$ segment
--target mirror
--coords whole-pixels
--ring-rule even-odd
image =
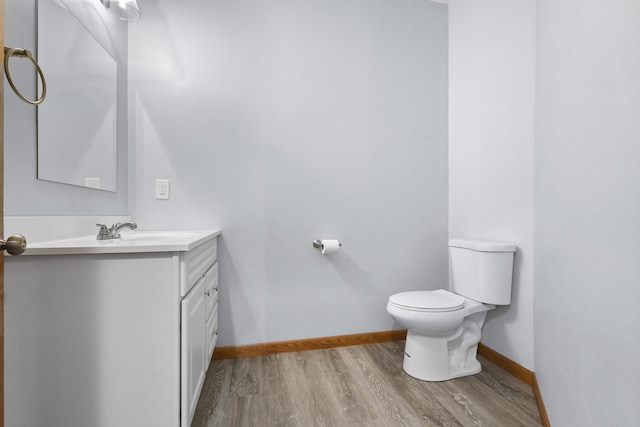
[[[63,0],[38,0],[38,60],[47,78],[47,97],[45,102],[38,107],[37,118],[38,138],[38,179],[110,191],[117,191],[117,62],[104,48],[66,6]]]

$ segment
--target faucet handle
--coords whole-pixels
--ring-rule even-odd
[[[96,224],[96,226],[100,227],[98,234],[96,238],[98,240],[104,240],[108,239],[110,234],[109,230],[105,224]]]
[[[137,226],[136,224],[132,222],[128,222],[122,223],[118,222],[118,223],[112,225],[112,226],[108,231],[110,240],[111,239],[117,239],[121,238],[120,234],[120,230],[127,228],[134,230],[138,227]]]

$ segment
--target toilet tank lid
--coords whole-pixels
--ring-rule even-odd
[[[484,252],[516,252],[516,247],[513,243],[474,239],[451,239],[449,242],[449,246],[474,250]]]

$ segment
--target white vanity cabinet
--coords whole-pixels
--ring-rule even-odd
[[[217,341],[218,335],[218,266],[217,261],[205,275],[206,316],[207,320],[205,325],[206,333],[206,345],[207,350],[205,359],[207,364],[206,363],[205,371],[209,367]]]
[[[216,244],[204,245],[185,255],[183,273],[181,283],[181,293],[185,294],[181,303],[181,426],[190,426],[195,410],[212,354],[209,350],[210,341],[209,321],[214,321],[217,328],[217,310],[215,319],[210,319],[213,315],[213,299],[215,295],[215,304],[217,309],[218,274],[217,253]],[[214,336],[217,338],[217,329]]]
[[[189,426],[193,417],[204,380],[206,372],[209,366],[217,340],[218,314],[217,306],[218,296],[218,265],[216,261],[183,299],[181,313],[182,319],[181,330],[182,342],[181,346],[182,354],[181,390],[182,402],[182,426]]]
[[[204,290],[204,282],[200,281],[182,301],[181,348],[181,405],[182,409],[181,416],[181,426],[190,426],[195,411],[199,395],[203,385],[206,371],[206,335],[205,330],[206,304]]]
[[[5,427],[189,427],[192,419],[217,336],[218,273],[216,232],[188,250],[178,250],[181,246],[169,246],[166,251],[146,252],[117,252],[103,253],[98,250],[86,253],[58,249],[44,255],[35,250],[30,256],[5,257]]]

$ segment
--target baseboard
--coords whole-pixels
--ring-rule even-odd
[[[542,423],[543,427],[551,427],[551,425],[547,413],[539,386],[535,373],[533,376],[533,382],[532,386],[536,400]]]
[[[326,337],[284,341],[266,343],[242,346],[228,346],[216,347],[213,356],[214,360],[238,358],[242,357],[257,356],[280,353],[340,347],[346,346],[370,344],[394,341],[400,341],[406,339],[406,330],[394,330],[388,331],[356,334]]]
[[[531,386],[533,386],[534,373],[526,368],[494,350],[479,342],[478,347],[478,354],[480,355],[509,373],[519,379]]]
[[[503,355],[481,343],[478,343],[478,354],[482,356],[507,372],[531,386],[533,390],[543,427],[551,427],[544,403],[540,389],[534,372],[531,371]]]

